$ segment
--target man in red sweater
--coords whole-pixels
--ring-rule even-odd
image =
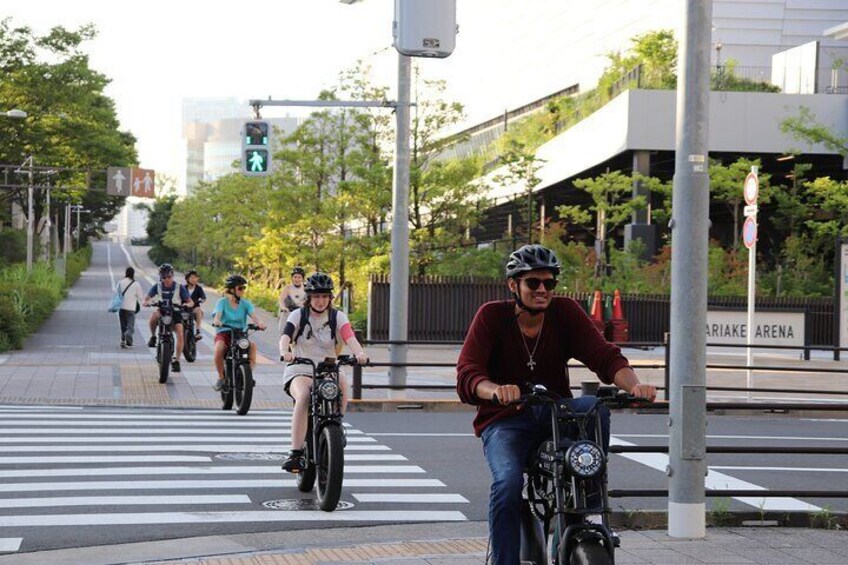
[[[457,365],[457,392],[463,402],[479,406],[474,425],[475,433],[482,438],[484,451],[493,479],[490,497],[489,522],[493,565],[518,565],[520,548],[520,509],[524,466],[530,451],[549,435],[549,407],[508,405],[521,397],[521,388],[527,383],[540,384],[566,398],[572,398],[566,364],[572,358],[579,360],[606,384],[613,384],[635,396],[654,400],[656,387],[641,383],[618,347],[606,341],[577,302],[571,299],[553,296],[561,266],[554,253],[541,245],[526,245],[511,254],[506,267],[507,284],[515,300],[485,303],[477,312],[468,331]],[[574,411],[584,411],[594,404],[594,396],[569,400]],[[609,411],[602,408],[602,430],[605,450],[609,442]]]

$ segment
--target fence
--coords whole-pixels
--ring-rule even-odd
[[[480,279],[476,278],[423,277],[410,279],[408,340],[413,341],[462,341],[469,325],[479,306],[488,301],[508,299],[510,295],[503,280]],[[666,295],[646,295],[624,294],[622,298],[623,313],[630,326],[630,340],[637,342],[662,342],[669,329],[670,311],[670,297]],[[805,316],[805,345],[832,345],[834,341],[834,310],[832,298],[757,298],[756,308],[760,310],[803,312]],[[368,340],[388,340],[389,304],[389,277],[375,277],[370,280],[369,291]],[[747,297],[711,297],[708,302],[711,308],[745,311],[747,307]],[[567,293],[563,295],[576,299],[586,306],[591,293]]]

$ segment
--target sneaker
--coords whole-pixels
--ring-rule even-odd
[[[202,338],[203,337],[200,331],[198,331],[195,335],[195,339],[196,341],[200,341]]]
[[[120,348],[125,349],[127,347],[126,342],[122,340],[120,343]]]
[[[283,464],[282,469],[290,473],[299,473],[304,468],[305,464],[302,450],[291,450],[287,459]]]
[[[154,335],[152,335],[148,341],[147,344],[147,346],[151,348],[155,348],[156,346],[156,336]]]
[[[171,362],[171,368],[172,372],[177,373],[181,372],[180,362],[175,360]]]
[[[222,390],[224,383],[224,379],[218,379],[213,386],[213,388],[216,392],[220,392]]]
[[[125,343],[127,347],[133,347],[133,339],[131,338],[126,338],[126,339]]]

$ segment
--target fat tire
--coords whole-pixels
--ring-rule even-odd
[[[161,342],[158,351],[159,375],[159,383],[163,384],[167,382],[170,369],[171,361],[173,352],[171,343],[167,340],[160,340]]]
[[[222,410],[228,410],[232,409],[234,397],[232,384],[233,380],[231,374],[231,363],[225,359],[225,377],[224,386],[220,392],[222,403]]]
[[[317,495],[320,508],[326,512],[331,512],[337,507],[341,494],[344,470],[343,434],[340,426],[332,424],[324,426],[319,435],[316,453],[317,481]]]
[[[238,415],[246,415],[251,407],[253,387],[253,383],[252,370],[248,364],[242,364],[237,367],[234,382],[234,390],[236,411]]]
[[[184,357],[187,362],[192,363],[196,360],[196,343],[195,336],[191,334],[191,330],[188,328],[184,330],[184,342],[183,353]]]
[[[559,560],[561,564],[567,563],[570,565],[613,565],[614,563],[610,554],[606,548],[597,539],[588,539],[577,542],[573,548],[568,561],[564,561],[561,554]],[[562,553],[564,544],[560,548]]]

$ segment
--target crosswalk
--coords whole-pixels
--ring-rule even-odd
[[[216,410],[0,406],[0,528],[22,528],[9,533],[20,537],[0,538],[0,552],[16,551],[22,540],[26,543],[26,528],[167,524],[196,525],[202,534],[203,525],[292,522],[386,523],[464,521],[463,506],[470,502],[458,493],[447,492],[446,484],[428,475],[426,470],[363,432],[347,425],[345,477],[341,508],[329,514],[307,503],[315,493],[299,493],[293,476],[280,471],[283,447],[288,444],[291,421],[290,411],[254,411],[244,418]]]

